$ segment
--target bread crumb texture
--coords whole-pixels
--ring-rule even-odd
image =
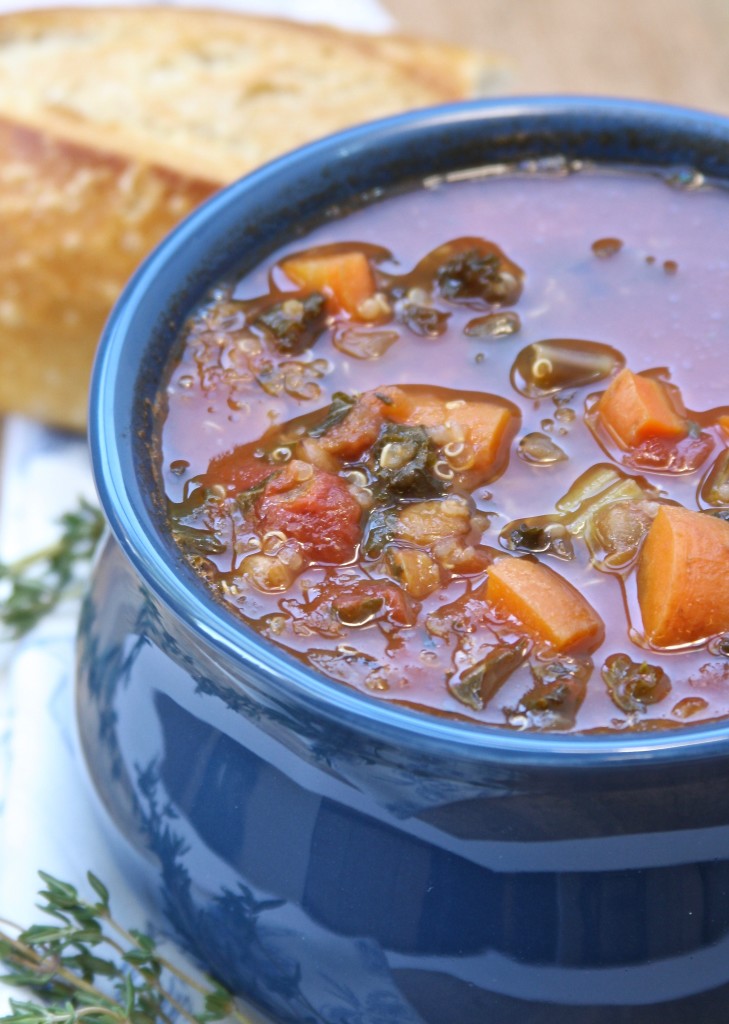
[[[208,9],[157,7],[41,9],[0,16],[0,356],[5,371],[0,378],[0,411],[18,411],[61,426],[80,430],[85,424],[88,379],[96,343],[112,305],[136,265],[176,223],[221,186],[283,152],[356,122],[474,94],[499,62],[458,47],[396,37],[373,37]]]

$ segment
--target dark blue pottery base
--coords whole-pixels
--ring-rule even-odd
[[[346,205],[368,188],[386,188],[477,165],[550,157],[693,168],[719,179],[729,179],[729,122],[706,115],[624,102],[556,99],[465,104],[363,127],[291,155],[225,190],[184,223],[141,268],[124,294],[103,338],[92,387],[91,444],[100,495],[114,535],[97,566],[79,632],[78,707],[81,740],[91,776],[131,868],[153,878],[158,908],[189,948],[223,983],[253,1001],[279,1024],[722,1024],[729,1020],[729,729],[724,725],[634,736],[539,736],[482,728],[394,708],[317,676],[240,625],[214,601],[166,534],[153,466],[154,394],[171,345],[188,311],[222,274],[256,264],[288,234],[315,222],[331,204]]]
[[[608,779],[546,775],[499,765],[424,758],[336,727],[322,728],[311,716],[270,700],[232,676],[170,619],[138,584],[113,541],[97,567],[93,591],[86,602],[79,643],[79,716],[82,740],[101,798],[136,853],[158,872],[160,908],[188,947],[220,980],[281,1021],[339,1024],[506,1024],[725,1023],[729,1001],[729,826],[729,762],[693,765],[669,787],[656,771],[637,781],[634,768],[618,770]]]

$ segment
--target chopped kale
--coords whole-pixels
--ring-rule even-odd
[[[540,526],[531,526],[523,520],[518,526],[509,528],[505,531],[504,538],[510,550],[534,552],[543,552],[549,547],[549,541],[546,529]]]
[[[585,695],[587,683],[592,671],[592,662],[588,659],[581,660],[567,657],[544,662],[531,663],[530,667],[535,684],[521,699],[517,708],[506,710],[507,719],[513,725],[523,722],[529,726],[544,729],[564,730],[572,727]]]
[[[568,729],[574,724],[576,713],[584,697],[584,693],[579,688],[564,681],[556,681],[549,684],[537,684],[522,697],[517,713],[525,714],[531,726],[543,729]],[[511,722],[515,721],[512,715]]]
[[[725,449],[716,459],[701,488],[701,496],[705,502],[713,506],[720,507],[729,505],[729,450]]]
[[[445,483],[435,475],[434,468],[437,458],[437,450],[428,433],[422,426],[413,426],[385,421],[382,426],[377,440],[372,449],[372,462],[373,490],[378,496],[389,495],[400,497],[424,498],[441,496],[445,489]]]
[[[257,500],[262,494],[265,489],[267,483],[273,474],[270,474],[258,483],[244,491],[240,492],[236,495],[236,503],[245,516],[248,514]]]
[[[559,659],[535,662],[530,665],[530,669],[535,682],[541,685],[548,686],[556,682],[577,681],[586,684],[592,672],[593,666],[592,661],[588,658],[581,659],[566,656]]]
[[[650,665],[644,661],[640,663],[633,662],[627,655],[619,653],[608,657],[602,669],[602,676],[611,697],[616,706],[626,713],[643,712],[647,706],[658,702],[666,697],[671,689],[671,681],[662,668]]]
[[[373,508],[368,517],[361,546],[362,553],[369,558],[376,558],[380,556],[387,545],[391,543],[395,535],[398,521],[397,513],[390,508],[380,507]]]
[[[711,508],[700,510],[705,514],[729,522],[729,507],[725,507],[721,508]]]
[[[169,517],[173,523],[178,521],[193,513],[203,506],[209,497],[209,488],[203,484],[203,477],[198,476],[189,479],[185,485],[183,498],[181,502],[168,501],[167,505]]]
[[[571,560],[574,556],[574,548],[568,530],[562,524],[553,522],[542,523],[538,520],[512,522],[502,530],[499,539],[503,547],[511,551],[549,554],[564,560]]]
[[[462,703],[480,712],[501,686],[524,661],[528,652],[528,642],[523,639],[515,643],[494,648],[488,655],[461,673],[458,677],[449,679],[448,686],[452,695]]]
[[[436,274],[436,282],[441,295],[450,302],[476,301],[487,305],[508,304],[515,300],[513,279],[503,275],[498,256],[494,253],[484,253],[475,248],[457,254],[439,267]]]
[[[335,392],[332,397],[332,401],[323,419],[317,424],[309,428],[307,432],[309,437],[318,438],[323,436],[330,430],[344,420],[355,405],[356,399],[343,392]]]
[[[297,354],[312,346],[325,327],[326,313],[326,301],[324,296],[317,291],[301,298],[290,297],[274,303],[261,311],[252,323],[263,328],[274,338],[278,350],[288,354]]]
[[[172,528],[172,535],[179,546],[186,554],[206,556],[222,554],[226,551],[226,544],[213,532],[178,523]]]

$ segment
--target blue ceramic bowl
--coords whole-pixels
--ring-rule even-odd
[[[688,166],[729,181],[729,121],[699,113],[629,102],[545,99],[456,105],[366,125],[300,150],[252,174],[212,199],[172,234],[138,271],[111,317],[96,364],[91,401],[91,443],[98,486],[113,536],[96,568],[79,636],[78,711],[83,747],[96,788],[117,830],[119,848],[189,947],[228,986],[250,998],[276,1021],[338,1024],[674,1024],[729,1020],[729,724],[653,734],[587,737],[514,733],[419,714],[372,699],[315,674],[238,623],[210,596],[166,534],[149,453],[155,387],[182,320],[211,285],[232,268],[254,266],[293,232],[316,223],[325,208],[369,191],[468,167],[555,155],[634,165]]]

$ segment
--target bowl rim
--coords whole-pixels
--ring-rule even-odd
[[[248,677],[281,700],[290,700],[329,721],[426,754],[544,769],[581,767],[609,771],[643,763],[651,766],[729,756],[729,720],[656,732],[595,735],[527,732],[445,718],[377,699],[315,672],[238,620],[204,588],[185,585],[164,549],[163,541],[129,475],[134,466],[130,403],[121,401],[117,384],[128,373],[125,358],[128,340],[136,330],[140,303],[159,286],[159,277],[184,262],[184,280],[191,278],[187,256],[202,228],[222,223],[233,210],[255,201],[256,193],[283,173],[296,173],[331,162],[356,159],[362,146],[408,133],[436,132],[466,124],[497,127],[502,121],[590,121],[594,129],[616,121],[629,130],[687,131],[725,146],[729,180],[729,118],[681,107],[631,100],[593,97],[531,96],[527,97],[474,100],[421,109],[359,125],[294,150],[257,169],[213,195],[169,233],[132,275],[107,322],[94,362],[89,399],[89,438],[93,472],[99,497],[114,538],[139,577],[161,604],[218,654],[241,665]],[[192,264],[199,269],[205,257],[196,256]],[[175,298],[170,291],[165,300],[168,305]]]

